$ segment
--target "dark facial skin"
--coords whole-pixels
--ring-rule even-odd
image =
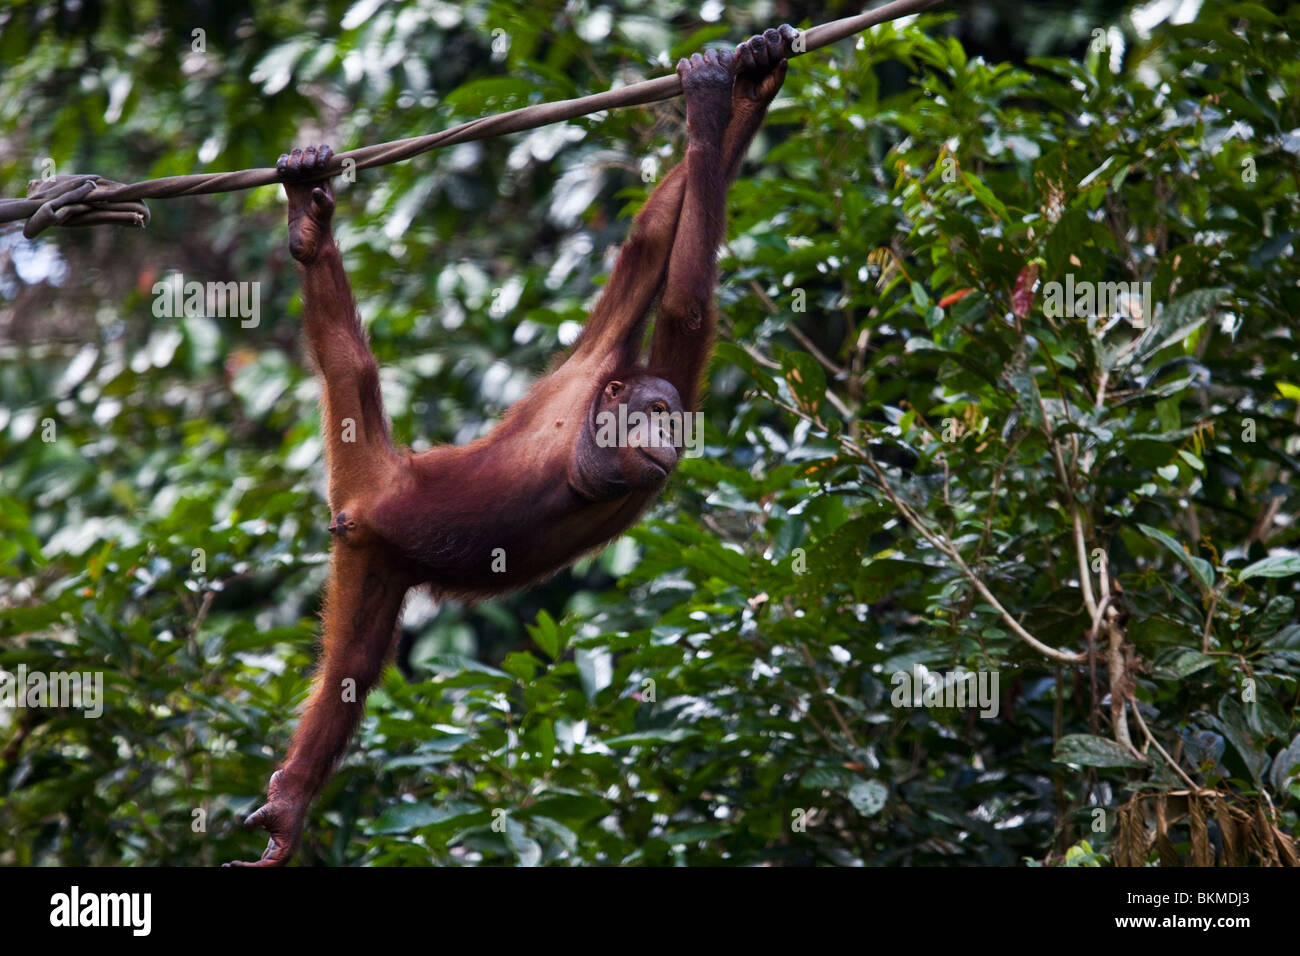
[[[678,462],[680,448],[674,445],[672,419],[682,417],[683,406],[677,389],[667,381],[645,372],[633,372],[608,381],[596,396],[579,440],[573,486],[584,497],[594,501],[611,500],[632,491],[654,489],[663,484]]]

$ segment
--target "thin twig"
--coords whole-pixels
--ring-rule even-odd
[[[1160,744],[1152,734],[1146,725],[1135,702],[1135,706],[1132,708],[1136,720],[1146,739],[1162,756],[1179,777],[1183,780],[1194,793],[1203,792],[1203,788],[1197,785],[1193,779],[1185,773],[1177,763]]]
[[[933,531],[892,488],[883,472],[868,451],[842,435],[838,439],[841,446],[867,465],[875,477],[872,486],[885,495],[898,513],[929,543],[947,557],[1020,639],[1044,656],[1065,663],[1084,663],[1087,659],[1086,655],[1062,650],[1048,645],[1030,633],[1010,613],[992,593],[981,579],[967,564],[955,546],[943,536]],[[779,406],[825,431],[824,423],[800,409],[778,399],[771,399]]]

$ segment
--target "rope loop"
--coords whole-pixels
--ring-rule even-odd
[[[28,198],[24,200],[4,200],[1,204],[25,205],[27,221],[22,231],[29,240],[51,226],[77,227],[110,224],[144,228],[150,220],[150,212],[142,200],[118,201],[94,198],[97,192],[121,188],[121,184],[93,174],[63,174],[44,180],[34,180],[28,183]]]

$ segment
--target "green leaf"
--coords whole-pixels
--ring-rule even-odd
[[[529,652],[523,651],[509,653],[502,663],[503,669],[523,681],[531,681],[542,666],[540,661]]]
[[[556,736],[553,722],[549,720],[541,720],[531,733],[531,743],[536,752],[536,765],[544,772],[552,766],[556,744]]]
[[[673,728],[661,730],[649,730],[626,734],[606,739],[604,743],[611,747],[623,747],[641,744],[658,743],[677,743],[698,736],[698,731],[691,728]]]
[[[530,636],[547,655],[553,660],[557,659],[563,642],[563,636],[558,626],[554,620],[544,609],[538,612],[535,625],[530,625],[526,628]]]
[[[1295,601],[1290,597],[1283,595],[1278,595],[1272,599],[1264,610],[1251,623],[1249,630],[1252,636],[1260,639],[1269,637],[1275,633],[1283,624],[1292,619],[1295,607]]]
[[[1145,766],[1146,762],[1114,740],[1086,734],[1074,734],[1062,737],[1057,743],[1053,755],[1053,760],[1057,762],[1096,767],[1136,767]]]
[[[839,789],[845,785],[847,775],[846,771],[833,767],[816,767],[804,773],[800,779],[800,786],[809,789],[834,790]]]
[[[963,169],[961,173],[963,180],[975,195],[989,210],[996,220],[1003,221],[1009,217],[1005,206],[981,179]]]
[[[456,108],[459,112],[476,116],[492,112],[502,112],[526,106],[535,90],[534,85],[524,78],[503,76],[480,78],[461,85],[446,97],[447,104]]]
[[[460,655],[448,654],[435,656],[426,660],[426,666],[434,672],[450,674],[481,674],[496,678],[510,680],[513,684],[513,677],[502,671],[468,657]]]
[[[1198,671],[1217,663],[1220,659],[1185,646],[1164,649],[1157,657],[1153,665],[1155,676],[1165,679],[1180,680]]]
[[[1148,537],[1162,545],[1179,559],[1191,572],[1204,591],[1208,592],[1213,588],[1216,578],[1213,566],[1204,559],[1192,556],[1174,539],[1163,532],[1144,524],[1139,524],[1138,528]]]
[[[1230,694],[1226,694],[1220,699],[1219,712],[1219,726],[1223,734],[1232,744],[1242,759],[1248,771],[1257,783],[1261,780],[1270,763],[1269,755],[1262,749],[1256,733],[1251,727],[1240,701]]]
[[[484,809],[474,804],[453,802],[441,808],[422,803],[403,803],[386,808],[369,830],[374,833],[406,833],[416,829],[486,813]]]
[[[507,846],[516,857],[520,865],[526,867],[535,867],[541,862],[542,854],[542,849],[539,843],[528,835],[526,829],[522,823],[512,818],[507,817],[505,833]]]
[[[1279,794],[1286,794],[1288,784],[1300,770],[1300,734],[1297,734],[1287,747],[1280,751],[1274,760],[1269,775],[1269,779],[1274,791]]]
[[[783,357],[782,366],[785,379],[800,408],[810,414],[816,414],[825,398],[826,384],[825,373],[820,363],[809,354],[802,352],[789,352]]]
[[[1238,575],[1238,580],[1243,581],[1256,577],[1280,578],[1300,574],[1300,555],[1272,555],[1250,565],[1241,571]]]

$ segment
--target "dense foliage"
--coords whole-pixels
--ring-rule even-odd
[[[936,17],[798,59],[732,202],[720,300],[725,325],[708,381],[706,454],[683,463],[663,500],[628,538],[536,590],[475,607],[411,600],[400,658],[371,699],[359,737],[314,811],[300,860],[307,863],[864,864],[1291,862],[1300,796],[1298,430],[1300,415],[1296,225],[1300,211],[1300,39],[1283,6],[1205,4],[1193,22],[1075,24],[1078,56],[1004,64],[970,57]],[[58,709],[0,710],[0,858],[6,863],[211,863],[255,856],[263,843],[236,824],[258,802],[308,688],[328,539],[315,385],[297,343],[298,287],[284,244],[282,196],[269,187],[244,194],[155,202],[149,230],[0,234],[0,669],[104,673],[103,716]],[[578,95],[644,75],[709,41],[734,42],[766,23],[768,12],[694,7],[368,1],[228,7],[200,18],[181,5],[18,5],[0,13],[0,193],[18,196],[42,159],[120,179],[267,165],[289,145],[321,139],[341,149],[415,134],[523,104]],[[340,192],[339,235],[399,439],[417,446],[478,436],[574,336],[631,214],[681,147],[680,105],[599,116],[373,170]],[[261,323],[214,317],[154,318],[152,284],[173,269],[189,278],[261,282]],[[961,670],[997,676],[996,717],[974,708],[898,707],[900,676]],[[1097,315],[1059,315],[1051,283],[1149,283]]]

